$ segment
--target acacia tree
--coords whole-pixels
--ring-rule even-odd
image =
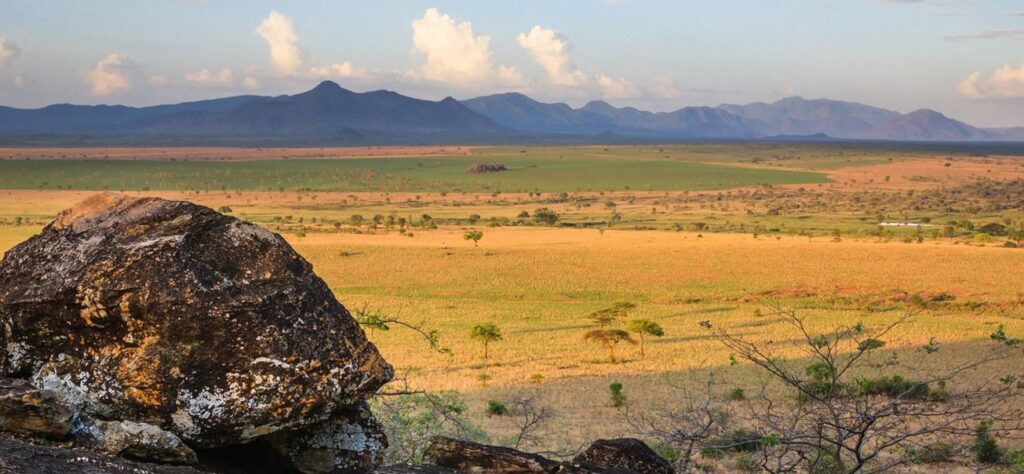
[[[664,335],[664,329],[657,323],[647,319],[636,319],[630,321],[627,325],[627,331],[638,335],[639,341],[639,347],[641,356],[645,356],[644,348],[645,336],[648,335],[656,337],[660,337]]]
[[[616,362],[615,354],[614,350],[615,346],[621,342],[626,342],[634,345],[636,341],[632,339],[629,333],[623,330],[615,329],[599,329],[590,331],[585,335],[585,339],[599,344],[605,347],[609,355],[609,362],[614,363]]]
[[[599,310],[592,313],[587,317],[598,324],[602,329],[626,317],[631,309],[635,308],[634,304],[630,302],[618,302],[610,307]]]
[[[945,442],[967,452],[963,441],[973,435],[979,423],[998,420],[990,429],[996,437],[1024,433],[1024,413],[1019,404],[1009,402],[1021,393],[1019,374],[998,373],[999,364],[1009,372],[1021,368],[1020,340],[1008,337],[1001,327],[991,336],[993,343],[973,351],[968,360],[945,360],[939,369],[926,369],[926,364],[941,347],[934,339],[908,356],[893,351],[882,364],[872,361],[871,355],[885,347],[885,337],[914,314],[907,313],[879,328],[873,330],[860,323],[836,327],[822,334],[811,330],[794,310],[773,306],[770,313],[796,333],[796,343],[808,357],[801,361],[788,361],[777,352],[780,345],[753,343],[723,328],[706,326],[717,340],[733,351],[736,359],[748,361],[768,374],[759,398],[750,402],[743,423],[762,435],[756,446],[757,460],[762,470],[773,473],[803,470],[814,472],[857,473],[887,472],[907,462],[906,451]],[[866,378],[865,370],[908,371],[913,378],[903,378],[908,374]],[[991,374],[987,380],[961,384],[964,374]]]
[[[489,359],[489,343],[499,341],[503,338],[500,330],[494,323],[487,323],[485,324],[479,324],[473,327],[469,336],[473,339],[481,342],[483,347],[483,359]]]
[[[464,235],[464,239],[473,241],[475,247],[478,246],[478,242],[483,238],[483,232],[479,230],[469,230]]]

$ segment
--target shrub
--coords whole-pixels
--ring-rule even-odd
[[[610,402],[613,407],[621,407],[626,402],[627,398],[623,391],[623,385],[618,382],[614,382],[609,385],[610,397]]]
[[[908,399],[925,399],[929,397],[930,393],[928,384],[916,381],[909,381],[904,379],[899,375],[894,375],[890,377],[884,376],[872,379],[862,378],[855,379],[857,387],[857,393],[861,395],[883,395],[893,397],[902,397]]]
[[[740,452],[754,452],[761,448],[763,437],[762,433],[744,430],[737,430],[723,436],[711,438],[707,449]]]
[[[760,467],[749,452],[742,452],[735,457],[733,461],[735,470],[742,472],[760,472]]]
[[[486,413],[491,416],[502,416],[507,414],[507,407],[503,402],[495,400],[490,400],[487,402]]]
[[[731,401],[742,401],[746,399],[744,389],[738,387],[731,390],[726,394],[726,398]]]
[[[955,450],[951,444],[944,442],[935,442],[919,448],[908,450],[908,456],[911,462],[915,464],[925,464],[949,462],[952,461],[955,454]]]
[[[1024,474],[1024,449],[1015,449],[1006,453],[1003,460],[1006,465],[1008,474]]]
[[[217,210],[218,212],[223,213],[231,213],[233,212],[232,208],[226,205],[224,206],[220,206]]]
[[[997,442],[990,432],[991,422],[982,422],[976,427],[975,434],[975,439],[970,448],[975,457],[978,462],[988,464],[993,464],[999,462],[1002,457],[1002,454]]]
[[[529,378],[530,382],[534,384],[539,385],[543,383],[544,381],[544,377],[542,374],[538,373],[533,373]]]

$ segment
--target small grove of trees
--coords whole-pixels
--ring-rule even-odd
[[[471,230],[464,233],[463,239],[467,240],[472,241],[475,247],[478,246],[478,242],[483,238],[483,232],[479,230]]]
[[[559,219],[558,214],[554,211],[547,208],[539,208],[534,211],[533,216],[534,221],[539,224],[546,225],[554,225]]]
[[[645,355],[644,348],[644,341],[647,336],[659,337],[664,335],[664,331],[659,324],[648,319],[637,319],[629,321],[626,326],[625,330],[611,328],[611,326],[625,320],[631,310],[635,308],[635,304],[628,302],[619,302],[609,307],[589,313],[588,318],[598,325],[598,329],[592,330],[585,334],[585,340],[591,341],[601,345],[609,352],[609,362],[616,363],[615,348],[619,343],[637,344],[637,341],[632,338],[631,333],[638,336],[640,343],[640,352],[641,356]]]
[[[489,344],[503,339],[500,329],[494,323],[487,323],[485,324],[478,324],[471,329],[470,335],[471,339],[481,342],[483,349],[483,359],[489,359]]]

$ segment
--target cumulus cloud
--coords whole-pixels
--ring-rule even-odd
[[[1009,65],[1004,65],[993,73],[990,77],[984,78],[980,72],[974,72],[959,85],[958,92],[965,97],[977,99],[1010,98],[1024,98],[1024,64],[1019,68],[1015,68]]]
[[[312,67],[309,72],[311,76],[318,77],[358,78],[363,78],[368,76],[368,71],[364,68],[355,67],[349,60],[342,62],[326,66]]]
[[[247,89],[252,90],[259,89],[262,85],[259,80],[250,76],[246,76],[242,82],[242,86]]]
[[[600,87],[602,92],[602,96],[607,99],[621,99],[634,98],[641,95],[640,89],[632,82],[625,79],[615,79],[600,73],[596,78],[597,83]]]
[[[305,61],[305,53],[298,43],[298,37],[292,19],[273,10],[256,30],[256,33],[264,39],[270,47],[270,60],[275,70],[283,74],[293,74],[299,71]]]
[[[554,84],[565,86],[577,86],[585,84],[588,80],[588,76],[574,65],[571,58],[571,53],[573,46],[569,39],[553,30],[536,25],[527,33],[519,33],[516,38],[519,44],[546,72],[550,81]]]
[[[205,69],[195,73],[189,73],[185,75],[185,79],[191,83],[204,86],[227,87],[233,85],[234,81],[233,72],[229,69],[225,68],[219,72],[212,72]]]
[[[134,81],[138,71],[138,64],[127,57],[119,54],[110,54],[96,64],[95,68],[87,73],[87,81],[91,84],[93,96],[108,96],[118,91],[126,90],[132,87]]]
[[[456,82],[461,84],[476,83],[498,80],[504,82],[517,81],[522,78],[512,66],[495,66],[489,36],[476,34],[470,22],[457,22],[446,14],[442,14],[435,8],[428,8],[423,17],[412,22],[414,49],[427,57],[421,70],[423,77],[431,80]]]
[[[13,59],[20,55],[20,50],[17,45],[3,37],[0,37],[0,72],[3,72]]]
[[[649,93],[655,97],[662,98],[676,98],[680,96],[681,92],[676,85],[674,81],[670,76],[655,76],[651,84],[648,88]]]

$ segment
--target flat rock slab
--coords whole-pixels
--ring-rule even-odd
[[[0,438],[0,473],[37,474],[197,474],[204,472],[188,467],[154,465],[132,461],[117,457],[86,450],[41,446]]]

